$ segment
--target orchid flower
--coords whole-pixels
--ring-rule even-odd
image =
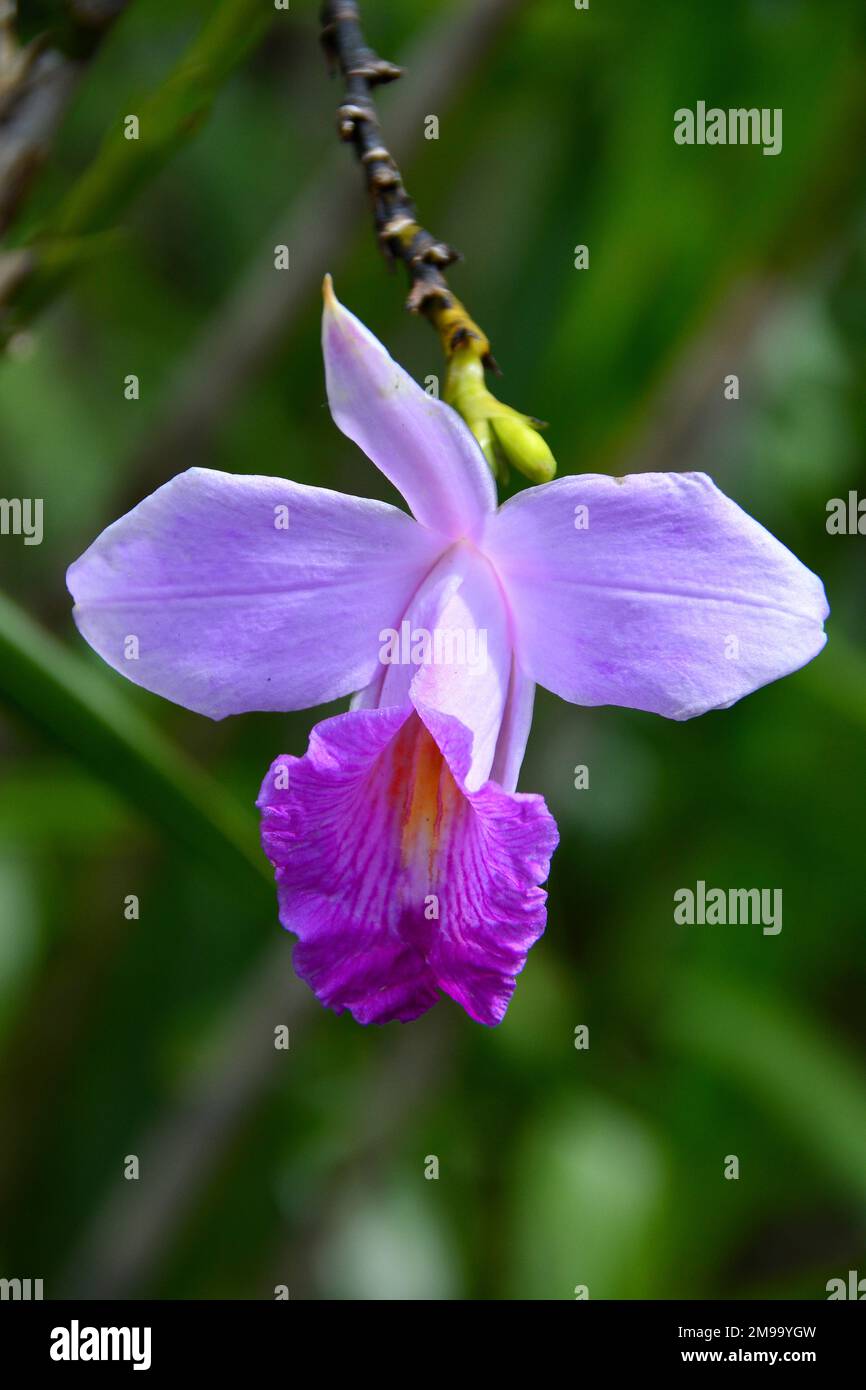
[[[141,686],[215,719],[245,711],[293,711],[355,693],[352,708],[315,726],[304,757],[277,757],[258,795],[264,848],[275,869],[281,922],[297,936],[294,965],[324,1004],[363,1023],[413,1019],[446,993],[484,1025],[501,1021],[530,948],[545,928],[545,882],[558,831],[541,796],[516,792],[537,683],[578,705],[621,705],[681,720],[724,706],[810,661],[824,645],[825,597],[821,581],[702,474],[582,475],[528,488],[497,509],[494,481],[478,443],[455,410],[422,390],[357,319],[339,304],[326,281],[323,342],[328,398],[334,420],[402,493],[412,515],[389,505],[270,477],[191,469],[169,482],[104,531],[67,573],[78,630],[107,663]],[[443,660],[421,634],[449,637],[452,658]]]

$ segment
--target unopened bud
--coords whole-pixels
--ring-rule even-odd
[[[496,440],[507,462],[534,483],[549,482],[556,474],[556,461],[544,438],[538,432],[538,428],[526,417],[515,415],[498,415],[491,418],[491,426]]]
[[[539,433],[540,423],[497,400],[486,387],[483,364],[475,352],[470,349],[458,349],[449,359],[443,398],[459,412],[478,442],[495,476],[502,482],[507,481],[509,464],[535,483],[547,482],[556,475],[556,461],[550,449]]]

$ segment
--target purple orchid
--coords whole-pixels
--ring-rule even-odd
[[[364,1023],[414,1019],[446,992],[480,1023],[501,1021],[530,947],[545,929],[545,881],[558,832],[541,796],[515,792],[531,720],[536,682],[578,705],[616,704],[682,720],[721,707],[805,664],[822,649],[827,606],[821,581],[702,474],[583,475],[527,489],[498,508],[493,479],[478,444],[455,410],[425,393],[327,288],[323,332],[328,397],[334,420],[400,490],[412,511],[274,478],[192,469],[163,486],[104,532],[67,573],[79,631],[105,661],[141,686],[215,719],[244,711],[288,711],[357,693],[350,710],[315,726],[305,756],[277,758],[259,793],[264,849],[276,869],[281,923],[297,935],[294,965],[323,1003]],[[429,635],[449,637],[450,659],[438,659]],[[483,660],[466,656],[480,633]]]

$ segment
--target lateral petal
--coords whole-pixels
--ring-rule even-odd
[[[247,710],[290,710],[318,704],[362,688],[376,673],[380,629],[398,622],[416,588],[437,558],[442,543],[393,506],[274,478],[192,469],[169,482],[104,531],[68,571],[67,584],[75,600],[74,618],[84,638],[114,669],[145,688],[215,719]]]
[[[823,648],[828,609],[821,581],[772,535],[721,492],[707,475],[664,473],[613,478],[602,474],[568,477],[517,494],[487,525],[482,545],[503,581],[514,620],[517,658],[530,678],[570,701],[584,705],[616,704],[682,719],[731,704],[757,688],[803,666]]]

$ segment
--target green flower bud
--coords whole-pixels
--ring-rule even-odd
[[[549,482],[556,474],[556,461],[547,443],[538,432],[539,427],[527,417],[514,413],[498,414],[492,417],[490,422],[496,441],[507,462],[534,483]]]
[[[556,475],[556,461],[551,451],[538,432],[543,427],[540,423],[497,400],[487,388],[482,361],[471,348],[460,348],[449,359],[443,398],[458,411],[477,440],[494,474],[500,482],[507,482],[509,464],[535,483],[547,482]]]

